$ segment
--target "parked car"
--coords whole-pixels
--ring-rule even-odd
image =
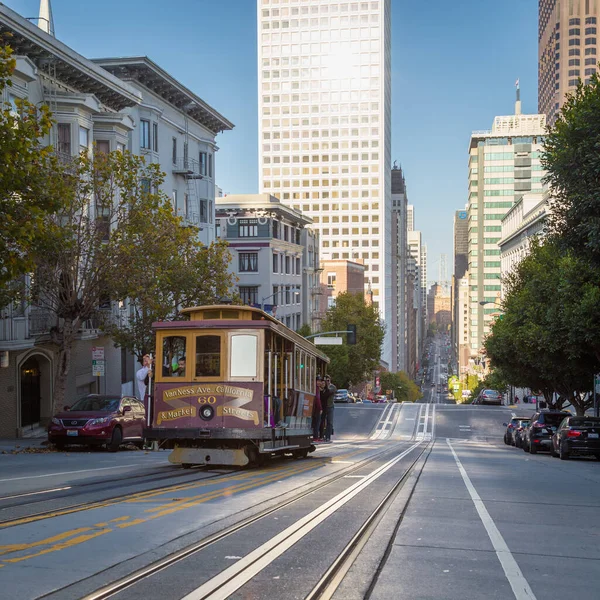
[[[513,417],[509,423],[503,423],[506,429],[504,436],[504,443],[507,445],[515,445],[515,440],[514,435],[516,430],[520,425],[523,419],[517,417]]]
[[[349,393],[347,389],[338,389],[334,397],[334,402],[337,403],[348,403],[352,402]]]
[[[502,405],[502,397],[500,393],[496,390],[487,389],[481,391],[477,398],[477,404],[486,405]]]
[[[519,425],[514,429],[513,434],[514,446],[521,449],[525,431],[528,428],[530,421],[529,417],[526,419],[520,419]]]
[[[524,439],[522,445],[524,451],[534,454],[542,450],[551,451],[552,447],[552,437],[554,433],[565,418],[571,416],[570,413],[562,411],[541,411],[533,414],[529,425],[526,430]]]
[[[143,446],[143,429],[145,421],[145,409],[143,404],[134,397],[121,397],[117,395],[105,395],[89,394],[82,397],[71,407],[65,406],[64,410],[54,415],[48,427],[48,440],[61,450],[68,444],[85,445],[105,445],[109,451],[117,451],[122,442],[132,442],[139,446]]]
[[[551,452],[553,456],[560,457],[561,460],[568,460],[572,454],[583,455],[593,455],[596,459],[600,460],[600,418],[596,417],[581,417],[571,416],[563,419],[559,427],[552,437],[552,445]]]

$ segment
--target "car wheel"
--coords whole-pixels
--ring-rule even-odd
[[[532,443],[534,442],[530,442],[529,447],[529,453],[532,454],[536,454],[537,452],[537,447]]]
[[[561,443],[559,449],[559,456],[561,460],[568,460],[570,457],[569,453],[566,449],[565,443]]]
[[[122,430],[118,427],[114,427],[112,435],[111,440],[109,444],[107,444],[107,450],[110,452],[117,452],[122,442]]]
[[[509,445],[509,442],[505,434],[504,439],[504,441],[505,445]]]

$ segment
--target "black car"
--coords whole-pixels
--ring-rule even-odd
[[[571,454],[586,455],[593,455],[600,461],[600,418],[596,417],[581,417],[571,416],[564,419],[556,432],[552,438],[552,454],[562,460],[568,460]]]
[[[504,436],[504,443],[507,445],[516,445],[516,439],[515,435],[517,430],[524,422],[528,422],[530,419],[525,419],[518,417],[513,417],[509,423],[503,423],[506,429]]]
[[[516,427],[513,433],[514,445],[518,448],[522,448],[526,433],[530,423],[530,418],[520,419],[520,424]]]
[[[522,446],[525,452],[529,452],[534,454],[542,450],[551,451],[552,447],[552,436],[564,419],[571,416],[570,413],[562,411],[543,411],[534,413],[525,434]]]

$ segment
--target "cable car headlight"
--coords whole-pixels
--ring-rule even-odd
[[[211,420],[214,416],[214,411],[213,407],[208,405],[205,405],[200,408],[199,413],[200,418],[206,421],[207,421]]]

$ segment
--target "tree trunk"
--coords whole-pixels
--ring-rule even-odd
[[[63,410],[65,404],[67,380],[70,371],[71,361],[71,353],[74,340],[74,335],[77,330],[72,319],[65,319],[62,329],[62,334],[60,338],[58,356],[53,394],[53,413]]]

